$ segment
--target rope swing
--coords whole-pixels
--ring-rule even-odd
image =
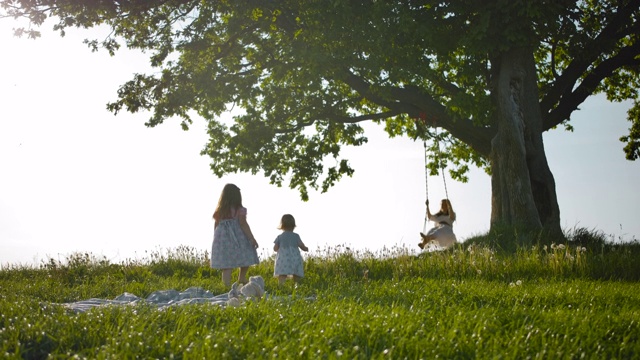
[[[429,176],[428,161],[428,156],[427,145],[426,140],[423,140],[424,152],[424,157],[425,179],[425,187],[426,199],[428,202],[429,196],[428,180]],[[444,186],[445,194],[445,199],[449,200],[447,187],[445,173],[445,168],[442,164],[440,167],[440,172],[442,173],[442,177]],[[437,138],[437,128],[435,128],[435,134],[434,138],[437,143],[437,153],[436,155],[439,162],[440,162],[441,154],[440,144]],[[426,232],[426,226],[428,222],[427,216],[425,213],[425,219],[423,227],[423,232]]]

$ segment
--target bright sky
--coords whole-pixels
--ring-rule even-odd
[[[0,264],[37,264],[50,258],[63,260],[73,252],[88,252],[118,262],[131,258],[147,257],[146,253],[185,245],[202,251],[210,249],[213,231],[211,216],[224,184],[231,182],[242,188],[244,206],[249,209],[248,221],[260,245],[259,254],[271,254],[273,241],[280,231],[276,229],[282,213],[293,214],[303,241],[312,249],[343,245],[375,252],[396,246],[416,248],[424,224],[425,196],[424,156],[422,143],[404,139],[389,139],[382,129],[372,124],[365,125],[370,142],[362,147],[345,149],[343,154],[357,171],[352,178],[345,178],[326,194],[312,193],[309,203],[300,201],[297,191],[270,185],[265,177],[240,174],[217,179],[209,169],[209,159],[198,154],[207,141],[204,121],[197,121],[187,133],[181,130],[177,119],[151,129],[144,126],[149,114],[109,113],[105,104],[116,99],[116,90],[136,72],[149,72],[145,55],[123,49],[112,58],[105,52],[91,53],[82,43],[82,39],[102,36],[94,30],[70,31],[64,39],[43,27],[43,37],[37,40],[14,38],[11,30],[15,25],[10,19],[0,20],[0,172]],[[627,104],[610,104],[599,97],[584,104],[573,116],[574,134],[559,130],[545,136],[546,153],[556,180],[563,229],[582,227],[601,231],[614,240],[640,238],[640,198],[637,186],[640,182],[640,164],[625,160],[619,137],[627,133],[630,124],[626,119]],[[473,170],[466,185],[447,179],[448,194],[459,217],[454,230],[460,240],[488,231],[490,210],[490,178],[480,170]],[[445,196],[442,177],[429,177],[429,197],[433,204]]]

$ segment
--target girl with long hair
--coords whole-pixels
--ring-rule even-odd
[[[234,268],[239,268],[238,282],[243,284],[247,283],[247,271],[250,266],[259,263],[257,252],[258,245],[247,222],[247,210],[242,204],[242,197],[239,188],[233,184],[225,184],[213,215],[214,223],[214,235],[213,239],[210,264],[212,268],[221,269],[223,282],[227,287],[231,285],[231,275]]]

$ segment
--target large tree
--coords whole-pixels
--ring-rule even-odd
[[[604,92],[610,101],[634,100],[628,118],[632,123],[629,135],[622,138],[627,158],[634,161],[640,154],[640,107],[637,101],[639,54],[640,0],[457,0],[453,1],[307,0],[248,0],[244,1],[170,0],[0,0],[3,16],[24,17],[37,26],[50,16],[59,20],[54,28],[64,34],[65,28],[107,25],[113,30],[108,39],[86,41],[93,50],[103,47],[112,53],[121,46],[148,51],[151,65],[162,70],[149,74],[137,74],[118,90],[118,99],[107,106],[112,112],[149,110],[152,115],[146,125],[155,126],[170,118],[180,117],[186,130],[195,114],[207,120],[210,140],[202,152],[212,157],[211,168],[217,176],[235,172],[262,172],[278,186],[286,181],[306,199],[309,187],[325,191],[343,176],[354,171],[339,154],[343,145],[361,145],[367,141],[359,122],[370,121],[383,124],[390,137],[402,135],[426,141],[435,157],[429,166],[434,171],[446,163],[454,177],[463,180],[470,164],[485,168],[492,176],[492,226],[505,224],[531,229],[562,233],[554,179],[547,162],[542,133],[560,126],[570,128],[570,116],[589,96]],[[220,116],[232,106],[244,109],[230,124],[222,122]],[[38,36],[37,27],[15,29],[18,35]]]

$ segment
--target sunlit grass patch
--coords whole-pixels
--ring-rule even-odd
[[[149,305],[97,307],[82,313],[74,313],[56,304],[94,298],[111,299],[127,291],[143,298],[153,291],[198,286],[217,294],[229,291],[222,284],[219,272],[209,268],[208,253],[185,247],[153,251],[142,258],[115,264],[90,254],[73,254],[65,261],[51,260],[38,267],[2,268],[0,277],[0,358],[138,358],[357,358],[631,358],[640,353],[640,293],[637,243],[622,244],[598,241],[599,234],[577,233],[562,242],[542,242],[514,247],[513,251],[481,241],[469,241],[444,251],[422,252],[398,244],[375,252],[343,246],[322,247],[305,254],[305,277],[300,284],[279,286],[273,277],[273,255],[261,255],[261,263],[251,268],[250,275],[261,275],[266,280],[267,300],[246,303],[236,308],[200,304],[159,308]]]

